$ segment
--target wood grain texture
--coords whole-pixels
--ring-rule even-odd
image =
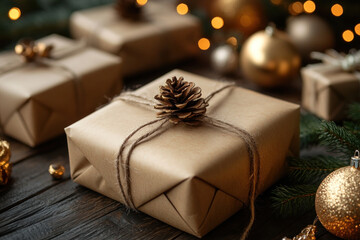
[[[151,217],[139,212],[128,211],[124,206],[117,202],[71,182],[69,175],[67,146],[65,137],[62,136],[36,148],[30,148],[8,137],[12,148],[12,161],[14,165],[11,184],[0,188],[0,239],[120,239],[129,240],[146,239],[193,240],[197,238],[174,228]],[[270,208],[268,196],[265,194],[256,200],[256,220],[248,240],[281,240],[283,236],[292,237],[300,232],[302,228],[311,223],[314,218],[314,213],[309,213],[299,218],[277,219]],[[242,86],[276,97],[299,103],[300,99],[299,80],[289,87],[275,91],[270,91],[259,89],[251,83],[241,80],[238,76],[226,77],[219,76],[209,70],[205,55],[204,59],[183,62],[180,66],[181,69],[224,81],[233,81]],[[203,238],[211,240],[220,239],[228,240],[239,239],[249,218],[249,213],[248,209],[243,209],[226,221]],[[177,66],[170,66],[148,73],[141,74],[125,79],[126,89],[135,89],[145,84],[171,70]],[[61,163],[66,167],[67,171],[63,179],[59,181],[54,181],[48,173],[48,166],[52,163]],[[339,240],[319,226],[318,239],[325,240]]]

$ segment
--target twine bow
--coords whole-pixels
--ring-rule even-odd
[[[43,43],[37,43],[34,41],[30,39],[24,39],[22,40],[21,40],[16,44],[15,49],[16,54],[23,56],[26,62],[32,62],[36,60],[38,58],[50,58],[51,51],[53,50],[53,45],[47,45]]]
[[[137,146],[164,128],[166,123],[176,124],[183,123],[193,126],[194,125],[205,124],[226,131],[239,137],[245,142],[250,162],[250,185],[248,198],[250,206],[251,216],[249,223],[244,232],[241,238],[242,240],[246,238],[254,222],[255,216],[255,201],[260,169],[260,157],[256,142],[252,135],[245,130],[233,125],[206,115],[206,108],[209,104],[209,101],[218,93],[235,86],[234,84],[226,85],[213,92],[205,98],[201,98],[201,89],[191,82],[184,81],[183,77],[178,78],[174,77],[172,79],[168,79],[165,86],[160,86],[160,93],[154,97],[158,102],[157,104],[152,100],[130,93],[125,93],[114,99],[132,103],[150,106],[161,111],[157,115],[158,119],[146,123],[130,133],[130,135],[125,139],[120,148],[115,163],[116,165],[117,179],[125,205],[130,208],[136,209],[133,199],[131,187],[130,165],[131,155],[136,146]],[[136,133],[145,128],[157,124],[159,125],[152,128],[136,139],[131,143],[128,142]],[[124,176],[120,175],[121,169]]]
[[[343,70],[349,72],[356,71],[360,69],[360,50],[351,52],[347,55],[344,56],[335,50],[331,49],[332,50],[328,50],[326,54],[319,52],[312,52],[310,56],[314,59],[323,61],[325,63],[338,67]]]

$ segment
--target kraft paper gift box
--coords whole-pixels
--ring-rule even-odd
[[[248,202],[249,182],[249,158],[244,141],[237,136],[217,128],[206,125],[192,127],[180,123],[169,127],[160,134],[142,143],[134,149],[130,165],[132,192],[135,205],[138,210],[186,232],[201,237],[242,208]],[[65,129],[68,140],[71,174],[73,180],[77,183],[118,201],[123,202],[117,179],[115,159],[124,140],[129,134],[140,126],[157,118],[154,109],[136,104],[117,100]],[[294,104],[262,95],[236,86],[219,93],[211,100],[207,115],[245,129],[255,138],[261,158],[259,194],[281,177],[286,167],[285,157],[298,155],[299,147],[299,106]],[[166,79],[175,76],[181,76],[202,88],[203,97],[216,90],[224,84],[196,75],[179,70],[175,70],[133,92],[137,95],[151,99],[158,93],[160,85],[164,85]]]
[[[182,16],[176,13],[174,5],[166,2],[157,3],[150,0],[143,8],[143,16],[142,20],[136,21],[127,20],[119,16],[113,5],[108,5],[75,12],[70,19],[70,28],[73,37],[77,39],[85,39],[90,45],[119,56],[123,59],[123,63],[124,75],[129,75],[171,64],[186,58],[195,56],[200,52],[196,42],[201,38],[201,24],[195,17],[188,15]]]
[[[303,83],[302,92],[302,106],[307,110],[323,119],[336,121],[341,120],[346,116],[347,107],[349,103],[360,100],[360,74],[355,72],[348,72],[343,70],[338,67],[328,64],[320,63],[306,66],[301,71]]]
[[[27,63],[20,56],[7,52],[0,55],[0,123],[5,134],[14,138],[30,146],[35,146],[63,133],[65,127],[92,112],[99,106],[107,101],[106,97],[111,97],[121,91],[121,62],[120,58],[80,44],[67,38],[57,35],[51,35],[39,40],[39,42],[53,45],[54,54],[61,52],[66,54],[58,58],[43,60],[37,62]],[[9,63],[18,65],[5,71],[4,70]]]

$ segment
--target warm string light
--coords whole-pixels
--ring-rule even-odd
[[[331,7],[331,11],[334,16],[338,17],[342,15],[343,13],[343,7],[339,4],[335,4]]]
[[[312,0],[308,0],[304,2],[303,7],[305,12],[308,13],[313,13],[315,11],[316,7],[316,6],[315,2],[311,1]]]
[[[21,10],[19,8],[15,7],[11,8],[8,12],[8,17],[12,20],[14,21],[20,18],[21,14]]]
[[[224,25],[224,20],[220,17],[215,17],[211,20],[211,24],[214,29],[219,29],[223,27]]]
[[[136,0],[136,1],[139,6],[143,6],[149,1],[147,0]]]
[[[238,47],[238,43],[237,38],[232,36],[233,37],[229,37],[226,41],[227,43],[231,45],[236,47],[237,45]]]
[[[360,36],[360,23],[358,23],[354,28],[355,33]]]
[[[303,4],[301,2],[297,1],[298,2],[295,2],[289,5],[288,9],[291,15],[297,15],[303,12]]]
[[[178,4],[176,9],[178,14],[182,15],[186,15],[187,14],[189,10],[188,6],[184,3],[179,3],[181,4]]]
[[[342,36],[344,40],[344,41],[349,42],[350,42],[354,39],[354,35],[352,31],[350,30],[345,30],[342,35]]]
[[[198,41],[198,45],[201,50],[208,50],[210,47],[210,41],[206,38],[202,38]]]

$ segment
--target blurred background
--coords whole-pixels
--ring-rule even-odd
[[[330,0],[326,1],[316,0],[297,1],[293,0],[185,0],[181,1],[174,1],[174,7],[177,7],[178,14],[193,14],[202,20],[204,33],[204,38],[209,40],[210,44],[205,40],[199,43],[199,47],[205,50],[227,41],[240,47],[243,41],[253,33],[262,29],[272,21],[279,29],[286,30],[289,34],[297,31],[299,36],[292,36],[300,41],[316,41],[325,46],[333,47],[341,51],[347,51],[352,48],[358,48],[360,41],[360,19],[359,14],[360,2],[351,0]],[[53,33],[58,33],[69,36],[68,24],[71,13],[78,10],[113,3],[113,0],[5,0],[0,2],[0,50],[8,49],[14,46],[15,42],[24,37],[38,38]],[[322,20],[316,19],[301,19],[302,16],[319,16]],[[139,0],[141,4],[146,4],[146,0]]]

